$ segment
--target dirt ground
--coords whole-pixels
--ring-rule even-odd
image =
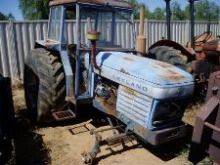
[[[87,107],[80,109],[82,112],[80,119],[69,122],[52,124],[50,126],[38,128],[31,126],[26,116],[26,108],[24,100],[24,95],[22,87],[18,87],[13,89],[13,96],[16,115],[16,132],[13,144],[13,148],[12,157],[7,164],[36,165],[52,164],[53,165],[82,165],[81,154],[85,151],[89,151],[94,141],[94,137],[88,133],[90,129],[97,128],[105,128],[109,127],[104,118],[93,109],[89,108],[91,112],[92,116],[88,116],[84,112],[88,111]],[[139,141],[135,140],[128,142],[124,148],[122,145],[114,147],[101,146],[101,152],[94,161],[94,164],[103,165],[158,165],[162,164],[171,165],[186,165],[191,164],[187,159],[188,155],[190,136],[191,136],[189,132],[189,136],[183,139],[158,147],[154,147],[148,144],[144,144]],[[194,117],[201,104],[197,104],[190,110],[188,110],[184,117],[185,121],[190,124],[194,123]],[[107,137],[112,134],[111,130],[106,132],[102,133],[103,137]],[[201,164],[212,164],[213,162],[206,158]],[[91,119],[94,119],[90,124],[84,124]]]

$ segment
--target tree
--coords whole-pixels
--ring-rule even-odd
[[[152,19],[152,12],[150,11],[148,6],[146,6],[145,9],[145,18],[150,19]]]
[[[0,12],[0,20],[15,20],[14,16],[10,13],[7,15],[4,14]]]
[[[134,14],[134,18],[137,19],[139,18],[139,13],[138,8],[139,4],[137,0],[129,0],[129,2],[131,5],[134,11],[133,14]]]
[[[216,5],[216,2],[208,0],[203,0],[205,1],[200,1],[196,3],[195,8],[196,9],[195,18],[198,20],[209,20],[211,21],[218,20],[219,14],[219,8],[217,3]]]
[[[0,20],[8,20],[8,17],[2,13],[0,11]]]
[[[165,9],[163,9],[159,7],[155,8],[155,9],[152,14],[152,19],[161,20],[165,19],[166,18]]]
[[[19,0],[19,7],[21,10],[24,18],[27,19],[33,20],[36,19],[48,19],[49,15],[49,0]]]
[[[218,5],[215,1],[211,0],[200,0],[202,1],[195,2],[195,20],[203,20],[218,21],[220,12],[219,6]],[[187,19],[190,19],[190,15],[189,6],[190,5],[186,6],[185,10],[185,14]]]
[[[172,20],[182,20],[186,19],[186,17],[185,12],[181,9],[180,4],[176,1],[175,1],[171,4],[172,16]]]
[[[134,17],[135,19],[139,19],[139,5],[140,5],[137,0],[129,0],[129,4],[130,2],[134,10]],[[148,7],[149,6],[145,6],[145,18],[150,19],[152,16],[152,14]]]

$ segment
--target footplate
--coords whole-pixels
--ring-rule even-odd
[[[52,113],[53,116],[56,121],[61,121],[68,120],[72,119],[76,117],[76,114],[69,109],[68,110],[62,111],[60,111]]]

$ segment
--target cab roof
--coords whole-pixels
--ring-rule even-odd
[[[66,4],[75,3],[89,4],[98,5],[110,5],[116,7],[126,8],[131,9],[132,7],[130,3],[124,0],[51,0],[49,4],[51,6]]]

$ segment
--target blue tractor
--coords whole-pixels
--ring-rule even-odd
[[[194,79],[192,75],[184,70],[185,64],[188,60],[187,56],[182,55],[187,51],[178,44],[170,42],[171,47],[161,50],[161,56],[168,54],[173,54],[169,58],[170,63],[152,59],[147,57],[145,45],[145,40],[143,36],[143,9],[141,13],[141,20],[139,34],[135,48],[125,48],[117,40],[117,35],[116,31],[119,23],[126,23],[129,29],[134,30],[132,7],[127,1],[121,0],[54,0],[50,2],[50,16],[48,26],[48,34],[45,40],[36,41],[35,45],[35,49],[31,51],[25,62],[24,79],[25,95],[29,115],[32,120],[39,122],[48,122],[52,120],[60,120],[76,118],[79,105],[88,103],[108,116],[113,120],[117,120],[121,125],[113,126],[112,130],[121,126],[125,129],[117,136],[122,138],[131,133],[141,138],[144,141],[156,145],[171,141],[185,136],[185,125],[181,120],[188,100],[193,93],[194,87]],[[65,19],[72,19],[75,23],[75,31],[72,37],[73,41],[67,40],[67,33],[68,21]],[[98,145],[95,145],[94,150],[84,155],[86,163],[94,158],[99,151]],[[172,47],[181,47],[178,51]]]

